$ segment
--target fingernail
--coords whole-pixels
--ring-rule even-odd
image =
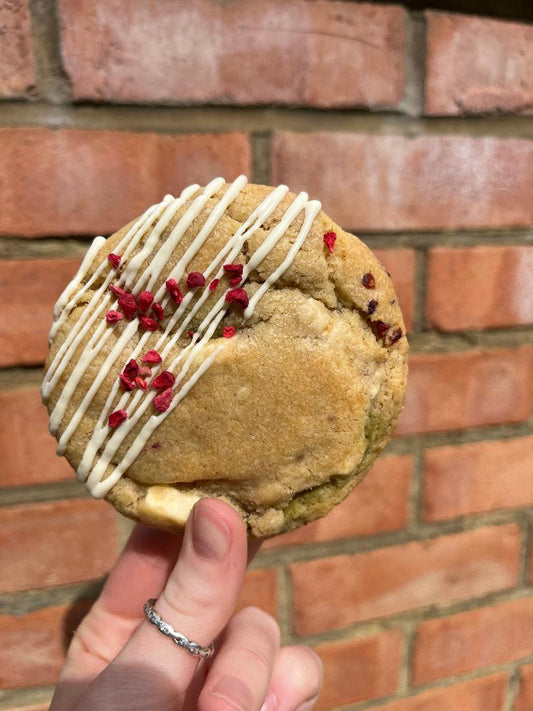
[[[261,707],[260,711],[274,711],[277,707],[277,698],[273,691],[269,691]]]
[[[214,510],[207,506],[200,503],[196,505],[193,511],[193,519],[192,536],[193,546],[197,554],[205,558],[213,560],[219,560],[223,559],[228,550],[230,542],[230,532],[226,523]]]
[[[251,707],[253,702],[252,695],[247,685],[237,678],[225,676],[215,686],[210,693],[212,695],[227,701],[230,706],[241,711],[245,711]]]

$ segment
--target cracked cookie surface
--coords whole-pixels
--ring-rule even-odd
[[[239,510],[253,536],[271,536],[322,516],[343,499],[368,470],[389,439],[401,409],[407,378],[407,345],[403,320],[390,277],[366,246],[320,211],[291,265],[264,294],[247,320],[239,307],[232,304],[215,331],[203,358],[219,344],[223,346],[211,365],[174,410],[165,418],[106,497],[126,516],[173,531],[182,527],[195,500],[206,495],[223,498]],[[271,189],[248,183],[225,211],[201,248],[187,265],[187,273],[202,273]],[[76,470],[114,384],[141,337],[136,333],[101,384],[64,451]],[[281,264],[298,235],[304,218],[301,213],[242,285],[250,298]],[[60,438],[127,323],[119,322],[79,381],[57,430]],[[225,184],[205,205],[168,256],[166,267],[152,288],[155,293],[191,245],[227,188]],[[233,262],[246,265],[296,197],[289,192],[270,216],[246,240]],[[69,313],[52,340],[47,365],[52,361],[100,282],[98,278]],[[53,411],[63,387],[97,327],[95,323],[80,342],[78,351],[50,394],[48,409]],[[195,333],[232,276],[226,274],[192,319],[186,330]],[[112,465],[124,458],[150,413],[145,413],[115,453]],[[95,268],[121,243],[129,225],[107,239],[94,262]],[[159,238],[162,244],[190,205],[192,198],[178,210]],[[191,341],[186,332],[171,349],[168,358],[178,357]],[[337,236],[331,252],[323,236],[332,231]],[[150,333],[144,351],[154,346],[161,333]],[[159,327],[164,327],[173,311],[169,306]],[[224,339],[224,328],[234,327],[235,336]],[[125,260],[117,269],[117,278],[128,265]],[[142,240],[130,260],[142,249]],[[139,268],[149,268],[149,258]]]

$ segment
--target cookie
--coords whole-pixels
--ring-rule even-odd
[[[362,478],[389,439],[400,412],[406,384],[408,347],[403,319],[389,274],[362,242],[336,225],[306,193],[291,194],[286,186],[270,187],[251,184],[242,176],[229,185],[220,177],[205,187],[189,186],[177,199],[169,195],[109,238],[96,237],[77,273],[56,304],[42,391],[58,446],[94,496],[107,499],[124,515],[160,528],[180,530],[195,502],[203,496],[219,497],[237,508],[253,537],[273,536],[327,514]]]

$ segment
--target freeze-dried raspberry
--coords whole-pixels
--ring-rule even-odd
[[[164,317],[164,309],[159,303],[155,302],[152,305],[152,312],[158,321],[161,321]]]
[[[236,288],[228,291],[225,296],[225,301],[229,303],[234,303],[242,307],[243,309],[247,307],[249,303],[249,298],[246,292],[243,288]]]
[[[175,303],[179,305],[183,300],[183,296],[181,292],[180,288],[178,284],[173,278],[167,280],[165,284],[170,296],[171,300]]]
[[[128,413],[124,410],[117,410],[109,415],[108,422],[110,427],[114,429],[124,422],[128,417]]]
[[[123,318],[123,314],[115,310],[111,310],[107,312],[106,317],[106,322],[110,324],[114,324],[122,320]]]
[[[225,326],[227,327],[223,327],[223,337],[226,338],[230,338],[234,336],[236,331],[235,327],[231,326]]]
[[[172,400],[173,394],[172,388],[171,386],[155,397],[153,401],[153,405],[156,410],[161,413],[166,411],[170,406]]]
[[[174,385],[175,381],[175,376],[169,371],[162,371],[153,381],[151,384],[151,388],[157,390],[163,390],[170,387]]]
[[[113,253],[110,253],[107,257],[108,261],[112,264],[113,268],[118,269],[122,257]]]
[[[141,357],[141,362],[146,363],[152,363],[156,364],[162,362],[162,359],[158,352],[154,350],[150,350],[145,354]]]
[[[332,253],[334,249],[334,245],[337,238],[337,237],[336,233],[332,231],[327,231],[323,236],[323,240],[326,245],[328,248],[330,253]]]
[[[198,272],[191,272],[187,277],[186,284],[189,289],[194,288],[206,286],[205,285],[206,282],[205,277],[202,273]]]
[[[142,328],[147,331],[156,331],[158,328],[158,324],[156,320],[150,317],[146,316],[141,316],[139,319]]]
[[[138,297],[138,305],[140,313],[146,313],[150,307],[154,299],[153,294],[149,291],[142,291]]]
[[[130,359],[126,366],[124,367],[123,372],[128,379],[133,380],[139,373],[139,365],[135,359]]]

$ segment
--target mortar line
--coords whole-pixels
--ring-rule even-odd
[[[422,12],[406,9],[405,25],[406,29],[406,42],[404,52],[404,62],[405,74],[404,93],[399,105],[399,109],[414,119],[423,115],[424,97],[424,80],[426,45],[425,38],[425,18]]]
[[[72,96],[69,78],[63,66],[61,54],[61,44],[58,13],[55,0],[29,0],[30,13],[36,72],[36,88],[38,96],[54,105],[63,105],[71,101]]]
[[[326,131],[383,135],[395,135],[413,138],[423,135],[447,135],[533,139],[533,117],[516,115],[429,117],[412,117],[394,112],[331,108],[327,110],[307,107],[275,106],[167,105],[156,104],[142,105],[81,103],[59,105],[44,101],[25,102],[4,101],[0,118],[0,126],[39,126],[51,128],[69,128],[145,132],[160,132],[169,134],[239,132],[246,126],[246,132],[251,134],[275,131],[314,132]],[[42,0],[31,0],[36,3]]]

